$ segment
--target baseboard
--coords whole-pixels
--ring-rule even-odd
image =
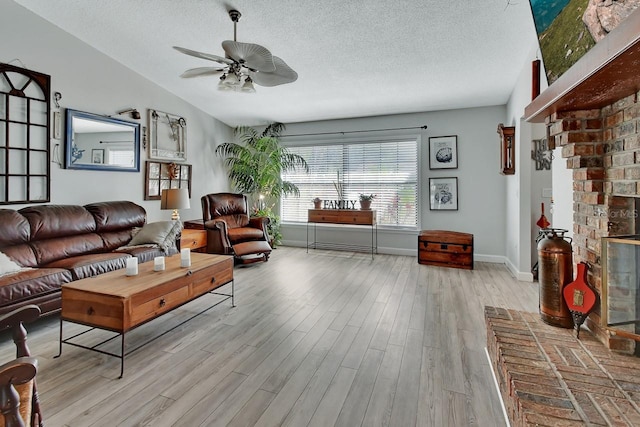
[[[530,272],[522,272],[517,269],[508,259],[505,259],[505,263],[507,268],[512,275],[519,281],[529,282],[533,282],[533,274]]]
[[[405,256],[412,256],[417,257],[417,249],[408,249],[388,247],[384,247],[378,246],[377,253],[382,254],[396,255]],[[305,241],[283,240],[282,243],[283,246],[300,247],[305,248],[307,244]]]
[[[474,262],[481,262],[499,264],[506,264],[508,269],[517,280],[522,281],[526,281],[533,282],[533,275],[530,273],[525,273],[517,272],[504,256],[480,254],[474,254]],[[378,246],[378,253],[383,254],[417,257],[417,249],[411,249],[391,247],[384,247]],[[300,247],[305,248],[307,243],[305,241],[289,240],[282,240],[282,246]]]
[[[484,262],[488,263],[505,264],[506,260],[504,256],[493,255],[477,254],[478,253],[474,254],[474,262]]]

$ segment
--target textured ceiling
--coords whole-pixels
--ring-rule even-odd
[[[277,0],[267,1],[233,0],[15,0],[20,4],[154,82],[229,125],[256,125],[274,121],[293,122],[404,113],[505,104],[536,37],[528,0],[386,0]],[[273,87],[256,87],[256,94],[220,92],[216,88],[218,77],[182,79],[178,76],[186,69],[217,64],[179,53],[171,48],[175,45],[223,56],[221,42],[233,38],[233,24],[226,13],[231,8],[243,13],[238,26],[238,41],[261,44],[286,61],[300,76],[295,83]]]

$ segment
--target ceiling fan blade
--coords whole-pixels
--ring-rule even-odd
[[[199,58],[204,59],[210,60],[221,63],[229,65],[233,64],[232,60],[215,55],[196,51],[176,46],[172,47],[182,53]]]
[[[274,63],[273,57],[269,50],[262,46],[256,44],[236,42],[236,41],[227,40],[222,42],[222,46],[227,56],[247,67],[255,70],[269,72],[275,71],[276,67]]]
[[[189,78],[203,76],[208,76],[215,75],[219,74],[225,70],[225,68],[203,67],[199,67],[197,68],[189,69],[180,75],[180,77],[185,78]]]
[[[276,66],[276,70],[272,72],[249,71],[249,74],[253,82],[261,86],[269,87],[284,84],[291,83],[297,80],[298,74],[292,69],[279,57],[273,56],[273,59]]]

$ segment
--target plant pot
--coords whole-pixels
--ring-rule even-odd
[[[314,208],[317,209],[321,209],[322,207],[322,202],[321,200],[319,201],[314,201]]]
[[[369,200],[361,200],[359,201],[360,205],[360,209],[363,210],[370,210],[371,206],[371,201]]]

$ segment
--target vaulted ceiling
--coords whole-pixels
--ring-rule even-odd
[[[248,0],[14,0],[20,4],[164,88],[231,126],[240,124],[255,125],[276,121],[285,123],[439,110],[505,104],[525,63],[535,40],[535,30],[528,0],[451,0],[447,1],[423,0],[325,0],[319,1],[297,0],[252,1]],[[300,75],[294,83],[272,87],[257,86],[254,94],[217,91],[218,76],[184,79],[179,77],[183,70],[217,63],[184,55],[171,48],[175,45],[223,56],[222,41],[233,40],[233,25],[227,13],[232,8],[243,13],[238,25],[237,41],[261,44],[281,58]]]

